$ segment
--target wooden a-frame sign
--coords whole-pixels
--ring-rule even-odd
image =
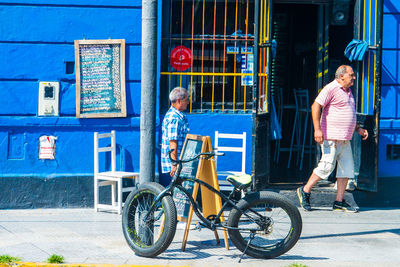
[[[196,174],[196,178],[205,182],[212,186],[217,190],[219,190],[219,185],[217,177],[216,168],[213,158],[208,160],[201,157],[198,165]],[[201,189],[202,207],[203,215],[206,219],[210,215],[217,215],[222,207],[222,202],[220,197],[216,194],[215,194],[205,187],[201,185]],[[196,140],[202,142],[201,151],[202,153],[207,152],[213,152],[210,136],[203,136],[188,134],[185,141],[184,146],[182,150],[185,154],[185,148],[190,140]],[[189,232],[191,222],[193,214],[193,208],[194,207],[190,206],[188,217],[183,219],[183,221],[186,221],[186,226],[182,243],[182,250],[185,250]],[[194,186],[192,195],[193,199],[196,199],[199,187],[199,183],[195,183]],[[228,237],[227,230],[223,229],[224,233],[225,248],[229,249]],[[218,234],[216,230],[214,232],[217,243],[220,242]],[[222,213],[221,219],[222,223],[225,219]],[[181,153],[181,158],[185,157]]]

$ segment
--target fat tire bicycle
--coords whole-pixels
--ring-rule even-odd
[[[200,220],[200,225],[213,231],[217,230],[226,229],[232,242],[242,253],[239,262],[245,254],[255,258],[271,259],[284,254],[296,244],[302,231],[302,219],[297,207],[287,198],[277,193],[269,191],[252,192],[246,193],[244,197],[239,200],[235,198],[236,193],[248,188],[252,183],[251,179],[244,180],[237,176],[228,176],[227,180],[233,185],[233,189],[228,196],[201,180],[193,178],[180,177],[183,164],[202,157],[206,160],[212,160],[213,156],[220,156],[224,153],[206,152],[185,160],[173,160],[170,155],[171,162],[178,164],[177,170],[169,185],[165,188],[159,184],[151,182],[140,185],[129,194],[124,206],[122,216],[122,227],[124,236],[129,246],[138,256],[149,257],[155,257],[167,249],[175,236],[177,223],[177,213],[173,197],[175,187],[184,193],[190,202],[196,215]],[[182,185],[185,180],[200,184],[219,196],[225,201],[218,214],[204,217],[199,209],[198,205],[191,195]],[[228,220],[224,223],[220,218],[224,212],[229,212]]]

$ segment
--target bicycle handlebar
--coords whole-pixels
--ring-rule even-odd
[[[176,160],[172,159],[171,154],[174,150],[175,149],[173,149],[168,152],[168,154],[170,159],[172,163],[178,163],[176,164],[182,163],[186,163],[195,160],[201,156],[206,156],[206,159],[208,159],[214,156],[224,156],[225,154],[226,153],[216,152],[217,151],[210,152],[206,152],[200,153],[193,157],[192,158],[183,160],[184,159],[178,160]]]

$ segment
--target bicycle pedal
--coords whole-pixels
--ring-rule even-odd
[[[204,228],[204,224],[200,222],[196,222],[195,226],[193,230],[196,230],[201,231],[202,225]]]

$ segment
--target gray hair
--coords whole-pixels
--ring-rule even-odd
[[[182,87],[176,87],[170,92],[169,97],[171,102],[174,103],[179,99],[180,100],[186,99],[184,98],[189,95],[186,89]]]
[[[335,73],[335,79],[338,79],[343,75],[347,73],[347,69],[351,66],[346,65],[343,65],[339,66]]]

